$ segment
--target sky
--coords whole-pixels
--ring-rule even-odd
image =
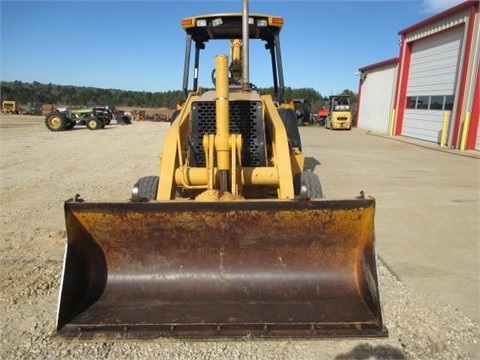
[[[117,0],[81,1],[17,1],[0,0],[1,26],[0,80],[7,81],[39,82],[45,84],[68,85],[150,92],[181,90],[183,77],[183,61],[185,50],[185,34],[180,25],[181,18],[203,14],[233,12],[242,12],[242,0],[121,1]],[[356,92],[358,88],[357,72],[359,68],[399,56],[399,31],[463,1],[461,0],[385,0],[381,1],[351,0],[297,0],[249,0],[249,12],[284,16],[284,25],[280,36],[285,85],[294,88],[313,88],[323,96],[339,93],[346,89]],[[250,42],[250,81],[258,87],[272,87],[270,59],[261,42]],[[212,87],[210,77],[215,55],[229,54],[228,43],[207,43],[200,61],[199,84],[203,87]]]

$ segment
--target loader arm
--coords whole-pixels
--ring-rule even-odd
[[[239,190],[245,186],[253,186],[261,184],[276,187],[278,199],[294,199],[293,175],[301,171],[304,164],[304,156],[296,149],[290,149],[286,131],[277,109],[270,95],[263,95],[259,98],[263,106],[265,118],[271,139],[272,155],[269,166],[259,167],[243,167],[237,151],[241,145],[241,136],[232,137],[229,127],[229,102],[227,57],[218,57],[216,69],[217,78],[216,97],[216,134],[212,134],[214,140],[209,142],[208,137],[203,139],[203,144],[210,144],[211,151],[204,146],[205,157],[208,164],[214,164],[210,170],[213,176],[209,177],[209,169],[189,166],[186,156],[188,151],[185,147],[188,142],[188,133],[190,117],[188,111],[200,98],[196,95],[190,95],[177,118],[171,126],[165,139],[164,152],[161,157],[161,166],[157,200],[169,200],[175,198],[175,190],[179,187],[191,189],[230,190],[234,195],[243,196],[237,189],[232,189],[231,183],[239,181],[240,185]],[[240,144],[235,147],[231,147],[239,140]],[[231,166],[234,161],[236,165],[234,170]]]

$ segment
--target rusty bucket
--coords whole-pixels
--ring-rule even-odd
[[[373,199],[327,201],[242,201],[220,202],[181,201],[136,203],[107,203],[65,202],[65,213],[68,238],[58,312],[57,328],[53,336],[68,339],[149,339],[162,337],[185,338],[248,337],[289,337],[384,336],[388,333],[383,324],[380,304],[374,243],[374,215],[375,203]]]

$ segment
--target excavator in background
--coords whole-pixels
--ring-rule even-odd
[[[247,0],[243,0],[241,13],[203,15],[184,18],[181,23],[187,37],[183,81],[185,97],[165,136],[158,173],[140,178],[133,187],[130,202],[99,203],[84,201],[77,196],[64,204],[67,234],[67,243],[55,336],[64,339],[151,339],[160,337],[205,339],[238,337],[279,338],[305,338],[347,336],[386,336],[387,332],[382,319],[375,249],[374,223],[375,199],[362,196],[338,200],[324,199],[319,178],[305,167],[295,112],[283,103],[284,84],[279,37],[283,24],[283,17],[249,13]],[[259,94],[249,79],[249,41],[263,41],[270,54],[275,95]],[[216,55],[211,75],[215,90],[203,92],[199,86],[199,54],[210,41],[224,40],[230,43],[230,58],[226,55]],[[191,46],[195,49],[193,64],[193,87],[189,89]]]

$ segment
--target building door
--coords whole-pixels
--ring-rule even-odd
[[[464,30],[464,26],[424,39],[413,42],[407,86],[407,98],[402,131],[402,135],[439,143],[445,111],[452,111],[454,106],[457,77]]]

